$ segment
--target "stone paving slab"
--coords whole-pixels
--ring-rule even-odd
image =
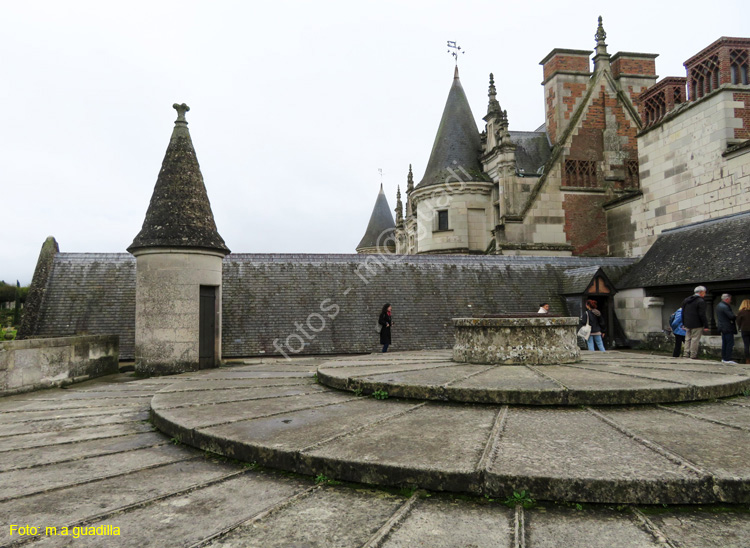
[[[200,382],[190,381],[180,381],[160,390],[162,394],[173,392],[195,391],[218,390],[252,388],[260,388],[268,386],[274,387],[279,386],[306,386],[316,384],[312,377],[304,378],[268,379],[263,380],[255,379],[250,379],[244,380],[240,379],[208,380],[201,380]]]
[[[313,547],[342,548],[365,545],[404,503],[404,498],[370,490],[341,490],[321,489],[295,502],[292,511],[279,511],[239,527],[225,536],[206,545],[213,548],[266,548]]]
[[[162,434],[155,432],[147,432],[108,438],[80,441],[75,443],[39,446],[31,448],[0,452],[0,471],[24,468],[74,460],[88,457],[134,450],[169,443]]]
[[[750,503],[750,432],[673,412],[664,409],[645,408],[647,409],[602,410],[602,414],[612,419],[616,424],[674,454],[699,470],[709,471],[713,478],[719,500],[738,503]]]
[[[31,482],[27,470],[11,470],[0,474],[0,502],[14,497],[23,496],[54,488],[58,488],[86,481],[91,481],[151,466],[159,466],[188,458],[181,449],[173,446],[150,447],[113,455],[97,456],[85,459],[36,468]]]
[[[398,523],[382,544],[382,548],[454,548],[460,546],[512,546],[511,542],[514,537],[514,511],[504,506],[493,504],[479,504],[471,502],[439,498],[437,499],[423,499],[418,502],[403,522]]]
[[[241,473],[241,468],[203,459],[168,464],[157,468],[138,470],[130,474],[113,478],[75,484],[69,487],[11,500],[0,502],[0,515],[5,515],[14,523],[23,523],[38,527],[55,526],[53,527],[74,526],[94,516],[100,516],[119,511],[142,502],[166,496],[235,474]],[[3,527],[0,531],[0,544],[10,540],[8,527]]]
[[[91,418],[85,417],[62,418],[53,420],[41,420],[21,422],[13,422],[6,424],[0,424],[0,443],[2,443],[4,437],[25,434],[39,433],[55,431],[63,429],[68,430],[91,427]],[[97,421],[98,425],[126,423],[136,421],[146,421],[149,417],[148,413],[140,410],[125,410],[116,412],[109,415],[100,417]]]
[[[178,419],[182,429],[196,429],[241,420],[263,417],[300,409],[332,405],[355,399],[352,395],[347,393],[322,392],[298,396],[287,396],[271,397],[264,399],[246,400],[240,405],[236,402],[227,402],[218,404],[194,405],[177,408],[162,406],[161,401],[152,401],[152,417],[177,424]]]
[[[490,492],[497,493],[526,490],[545,500],[571,500],[607,503],[627,502],[648,503],[674,503],[707,502],[714,500],[709,477],[684,467],[623,434],[585,410],[561,409],[543,411],[538,409],[520,408],[509,412],[497,446],[495,458],[488,468],[486,481]]]
[[[219,426],[201,429],[194,434],[200,434],[221,444],[221,439],[232,440],[252,437],[255,446],[279,452],[283,451],[292,453],[306,449],[325,441],[377,423],[382,420],[408,411],[416,407],[413,402],[391,402],[391,405],[373,405],[373,401],[362,398],[356,400],[335,404],[322,408],[313,408],[286,412],[270,417],[234,422]]]
[[[320,393],[325,390],[318,385],[312,384],[301,385],[264,387],[249,387],[234,389],[198,391],[191,391],[187,394],[183,391],[174,391],[162,394],[159,404],[164,408],[202,405],[211,404],[217,404],[257,399],[266,399],[270,397],[280,397],[302,395],[313,393]]]
[[[116,539],[118,547],[139,548],[146,546],[189,546],[237,525],[307,489],[307,485],[301,481],[258,475],[243,475],[152,504],[147,507],[139,508],[98,521],[97,525],[120,527],[120,536]],[[78,547],[102,546],[101,537],[87,536],[79,539],[47,536],[41,539],[37,546],[72,546]]]
[[[605,510],[590,511],[558,508],[534,512],[527,512],[525,541],[527,545],[536,548],[587,547],[588,548],[663,548],[667,546],[651,533],[628,512],[616,512]]]
[[[719,548],[747,548],[750,544],[750,514],[746,509],[733,512],[727,509],[707,510],[693,510],[683,508],[674,510],[662,509],[653,515],[650,511],[646,515],[664,537],[671,540],[673,546],[684,547]]]
[[[88,427],[17,435],[1,438],[0,453],[15,449],[37,447],[56,444],[64,444],[84,440],[115,437],[136,433],[153,431],[153,427],[149,424],[142,422],[127,422],[129,423],[94,425]]]
[[[487,448],[488,440],[499,413],[498,409],[469,406],[429,404],[393,418],[375,428],[368,428],[325,444],[304,453],[307,469],[323,471],[328,476],[378,485],[418,485],[425,488],[440,490],[478,492],[481,488],[479,464]]]
[[[395,397],[475,403],[526,405],[620,405],[692,401],[733,396],[750,389],[750,371],[740,366],[718,366],[713,362],[677,359],[664,356],[647,356],[622,352],[583,352],[581,361],[575,364],[520,366],[490,366],[484,370],[475,365],[450,362],[451,351],[400,352],[401,359],[386,358],[384,354],[374,354],[353,360],[336,360],[322,363],[317,370],[319,382],[333,388],[370,393],[383,390]]]

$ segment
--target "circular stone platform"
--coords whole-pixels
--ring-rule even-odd
[[[157,393],[151,403],[154,425],[183,443],[245,461],[314,476],[381,485],[407,486],[484,495],[503,499],[515,491],[525,490],[538,500],[648,504],[749,503],[750,494],[750,397],[742,396],[727,400],[686,404],[564,408],[461,404],[389,398],[382,400],[331,389],[316,382],[314,375],[318,364],[323,371],[332,367],[317,360],[285,362],[280,361],[220,369],[190,375]],[[403,365],[410,359],[424,364],[430,356],[434,365],[444,361],[446,352],[393,354],[384,358]],[[626,360],[635,368],[653,366],[660,360],[646,355],[609,353],[608,360]],[[676,362],[687,378],[700,366],[720,377],[713,362]],[[730,376],[745,377],[748,371],[742,366],[723,369]],[[383,360],[383,355],[333,361],[340,366],[346,361]]]
[[[581,361],[575,364],[537,365],[484,365],[452,362],[450,350],[365,355],[332,360],[320,366],[317,371],[319,382],[333,388],[366,394],[384,390],[392,397],[472,403],[532,405],[622,405],[682,402],[713,399],[736,395],[750,389],[750,376],[745,369],[702,360],[679,359],[628,352],[581,352]]]

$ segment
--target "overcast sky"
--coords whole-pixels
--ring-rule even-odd
[[[657,53],[657,75],[685,76],[682,62],[721,36],[750,36],[750,4],[744,1],[626,2],[379,1],[311,2],[170,1],[88,2],[68,0],[13,2],[2,0],[0,100],[0,216],[3,236],[0,245],[0,281],[30,283],[41,245],[49,234],[57,237],[62,252],[123,252],[140,230],[176,116],[171,104],[186,102],[191,108],[187,118],[220,234],[233,252],[313,252],[352,253],[363,235],[382,180],[391,209],[395,206],[396,185],[404,188],[409,163],[413,163],[416,183],[423,175],[453,75],[453,60],[447,53],[446,40],[456,40],[466,53],[459,60],[461,79],[481,131],[487,104],[488,74],[494,71],[501,107],[507,109],[511,130],[533,130],[544,122],[541,60],[554,48],[593,49],[598,15],[603,15],[609,51]]]

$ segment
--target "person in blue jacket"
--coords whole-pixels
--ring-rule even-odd
[[[673,357],[680,357],[682,346],[685,340],[686,332],[683,324],[682,323],[682,308],[678,308],[673,317],[670,325],[675,337],[675,344],[673,352]]]

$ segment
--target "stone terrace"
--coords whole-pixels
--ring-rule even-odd
[[[750,516],[746,505],[669,507],[538,503],[535,508],[507,507],[494,500],[418,491],[387,491],[360,485],[339,485],[227,461],[189,447],[154,430],[147,420],[152,396],[161,389],[161,398],[172,398],[171,410],[194,410],[196,425],[217,420],[208,410],[223,411],[219,421],[227,426],[247,421],[250,405],[265,404],[266,423],[274,417],[292,431],[300,414],[276,400],[305,399],[295,391],[322,398],[327,389],[311,383],[318,361],[298,360],[290,363],[270,361],[175,377],[139,380],[123,374],[73,386],[0,399],[0,545],[155,547],[173,546],[248,547],[449,547],[464,546],[625,548],[629,547],[744,548],[750,535]],[[658,442],[679,437],[672,431],[678,423],[682,442],[670,447],[672,459],[684,459],[679,473],[696,474],[703,470],[729,478],[744,474],[750,398],[740,397],[718,402],[678,406],[610,410],[612,420],[650,437],[621,438],[651,449],[654,460],[663,460]],[[517,426],[531,432],[547,444],[558,445],[561,459],[575,448],[552,423],[525,421],[531,410],[518,408]],[[45,536],[44,526],[119,526],[121,535],[106,538]],[[351,399],[351,405],[377,404],[383,410],[415,406],[415,402],[383,401],[332,392],[328,400]],[[11,537],[9,524],[40,526],[40,537]],[[587,410],[567,410],[601,430],[610,424]],[[576,458],[602,462],[618,455],[592,455],[579,445]],[[295,436],[280,437],[277,443],[288,446]],[[270,390],[287,390],[288,397]]]

